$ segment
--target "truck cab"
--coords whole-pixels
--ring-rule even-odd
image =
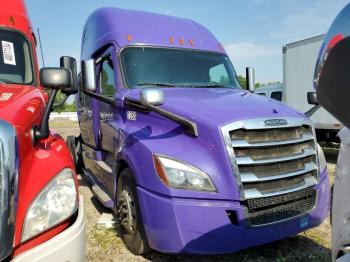
[[[92,190],[100,201],[115,212],[121,225],[121,236],[129,249],[136,254],[142,254],[152,249],[167,253],[215,254],[220,253],[230,253],[249,247],[288,237],[320,224],[328,214],[330,192],[325,160],[321,149],[316,142],[312,122],[304,115],[293,110],[276,100],[263,97],[241,89],[233,66],[220,42],[203,26],[191,20],[151,13],[113,8],[97,9],[88,19],[83,30],[81,53],[82,67],[79,90],[76,101],[81,134],[71,145],[77,168],[81,169],[92,185]]]
[[[70,153],[63,139],[57,134],[49,132],[47,122],[51,111],[54,98],[62,83],[67,87],[72,85],[73,79],[72,72],[67,69],[43,69],[39,72],[35,50],[36,40],[23,0],[7,0],[1,2],[0,12],[0,146],[0,261],[59,261],[63,260],[78,261],[84,260],[85,254],[84,242],[85,236],[85,230],[83,206],[78,194],[78,183]],[[55,80],[62,80],[60,76],[66,76],[65,81],[60,83],[56,81],[55,89],[49,97],[43,87],[49,88],[53,87],[52,73],[59,77]]]

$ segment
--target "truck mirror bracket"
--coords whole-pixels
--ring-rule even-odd
[[[39,127],[38,126],[34,126],[32,132],[33,130],[33,144],[35,145],[39,140],[47,138],[49,135],[49,119],[50,115],[56,96],[58,92],[58,89],[53,89],[50,95],[48,103],[45,109],[43,117]]]
[[[319,105],[315,105],[315,106],[308,110],[308,111],[304,113],[307,117],[311,117],[314,113],[316,113],[321,106]]]

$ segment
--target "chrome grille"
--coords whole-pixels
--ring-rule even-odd
[[[299,118],[283,118],[287,121],[287,125],[277,126],[265,126],[265,119],[246,120],[233,123],[222,128],[227,150],[231,160],[237,183],[240,187],[241,193],[242,204],[253,200],[259,203],[267,202],[271,204],[267,213],[259,213],[263,210],[248,208],[248,216],[255,221],[253,225],[276,222],[280,220],[295,216],[295,214],[304,213],[315,205],[315,198],[308,198],[308,203],[297,203],[300,199],[294,193],[295,202],[282,201],[275,205],[274,197],[300,191],[312,187],[317,184],[318,178],[318,165],[316,151],[316,145],[314,133],[311,123],[306,120]]]

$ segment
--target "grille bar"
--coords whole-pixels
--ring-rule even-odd
[[[236,148],[243,148],[247,147],[251,148],[256,147],[267,147],[279,145],[284,145],[295,144],[312,140],[314,139],[312,135],[313,134],[304,134],[303,137],[297,139],[289,140],[276,141],[268,142],[250,143],[244,140],[233,140],[232,142],[232,146]]]
[[[294,155],[286,157],[275,158],[259,160],[253,160],[252,158],[248,157],[237,157],[236,160],[238,165],[257,165],[266,164],[274,162],[276,163],[279,162],[283,162],[287,161],[294,160],[311,156],[316,155],[316,151],[313,149],[305,149],[303,153],[302,154]]]
[[[252,127],[244,129],[240,129],[231,131],[230,134],[231,140],[244,140],[251,144],[257,143],[268,142],[280,142],[289,141],[302,138],[305,134],[312,134],[312,129],[308,126],[303,125],[295,127],[283,127],[284,132],[280,133],[281,127],[270,128],[266,129],[266,126],[261,126],[258,130],[256,127]],[[257,123],[255,124],[261,125],[261,123]]]
[[[244,190],[244,194],[246,199],[251,199],[265,197],[269,197],[288,193],[293,192],[304,189],[308,187],[313,186],[317,184],[317,181],[315,177],[308,177],[294,187],[285,189],[281,188],[275,191],[269,191],[265,192],[261,190],[255,189],[248,189]]]
[[[280,175],[266,176],[260,177],[253,173],[241,173],[240,178],[241,176],[241,181],[244,183],[254,182],[258,182],[269,181],[277,179],[287,178],[297,176],[317,170],[317,167],[314,162],[310,162],[305,164],[304,169],[288,173],[285,173]]]

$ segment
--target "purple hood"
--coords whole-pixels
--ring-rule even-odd
[[[263,97],[243,90],[223,88],[163,88],[165,98],[164,103],[161,107],[169,111],[190,119],[199,124],[221,126],[236,121],[244,119],[265,117],[269,118],[280,117],[306,117],[301,113],[295,111],[284,104],[276,100]],[[139,89],[133,89],[128,91],[126,96],[138,100],[139,98]]]

